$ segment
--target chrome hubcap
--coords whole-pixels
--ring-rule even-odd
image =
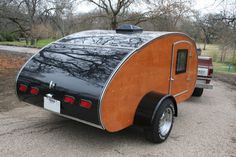
[[[169,107],[167,108],[166,108],[161,117],[159,123],[159,132],[162,136],[166,136],[170,130],[171,128],[172,123],[173,115],[172,109]]]

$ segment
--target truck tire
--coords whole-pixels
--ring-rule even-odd
[[[191,95],[197,97],[198,97],[202,96],[203,92],[203,88],[197,88],[197,86],[194,90],[193,94]]]
[[[160,106],[156,112],[154,116],[153,122],[152,122],[151,126],[146,128],[145,131],[146,136],[147,140],[148,140],[154,143],[160,143],[165,141],[168,137],[171,131],[173,125],[174,119],[174,113],[175,113],[174,109],[174,105],[172,100],[170,99],[166,99],[162,101]]]

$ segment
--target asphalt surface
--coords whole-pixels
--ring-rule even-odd
[[[218,81],[214,81],[214,90],[206,90],[201,98],[194,97],[183,103],[179,104],[179,115],[175,120],[174,126],[170,135],[166,142],[159,144],[152,144],[145,140],[142,130],[136,127],[131,127],[120,132],[114,133],[108,133],[102,130],[85,125],[75,121],[63,118],[37,107],[26,105],[6,111],[0,113],[0,156],[50,156],[64,156],[69,157],[73,156],[88,157],[128,156],[147,157],[160,157],[164,156],[171,157],[181,157],[185,156],[204,157],[221,157],[225,156],[230,157],[236,157],[236,89],[223,82]],[[13,103],[21,103],[17,101]]]
[[[29,53],[33,54],[39,51],[39,49],[35,48],[20,47],[14,46],[10,46],[0,45],[0,51],[3,52],[11,52],[9,53],[13,52],[14,54],[14,52],[21,53]]]

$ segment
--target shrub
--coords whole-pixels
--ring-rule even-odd
[[[231,64],[236,66],[236,59],[233,60],[233,58],[231,62],[230,61]]]
[[[212,57],[213,61],[214,62],[218,62],[218,57],[217,53],[214,53]]]
[[[6,41],[5,40],[1,34],[0,35],[0,42],[2,41]]]
[[[1,32],[3,33],[0,33],[1,38],[2,36],[2,40],[0,39],[2,41],[14,41],[16,39],[16,35],[13,33],[6,32]]]

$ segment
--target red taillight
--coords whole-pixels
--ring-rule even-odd
[[[208,76],[212,77],[213,73],[213,67],[211,67],[213,66],[209,67]]]
[[[39,89],[35,87],[32,87],[30,91],[30,93],[34,95],[38,95],[39,91]]]
[[[85,108],[89,108],[87,109],[91,108],[92,104],[92,102],[87,100],[81,99],[80,102],[80,106]]]
[[[19,89],[19,91],[24,92],[26,92],[28,87],[26,85],[20,84]]]
[[[72,104],[74,104],[75,100],[75,98],[71,96],[65,95],[64,98],[64,102]]]

